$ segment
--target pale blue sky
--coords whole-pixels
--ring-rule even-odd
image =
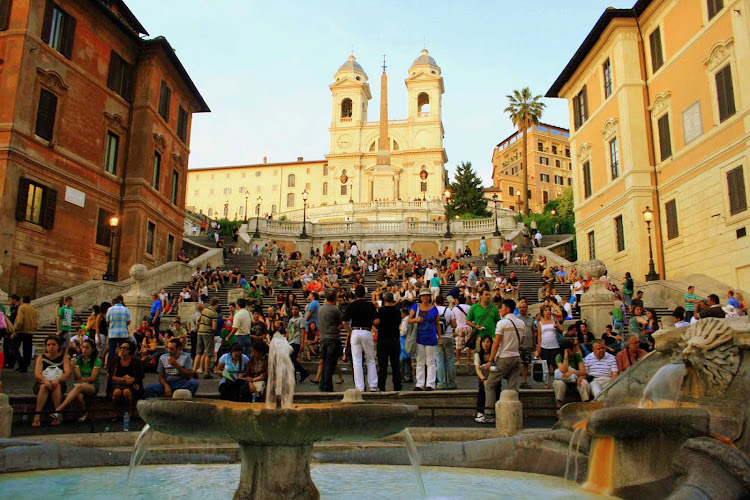
[[[270,162],[291,161],[302,155],[306,160],[323,159],[329,148],[330,88],[334,73],[352,50],[371,80],[370,120],[378,119],[380,66],[384,52],[388,62],[390,119],[405,118],[407,110],[404,81],[411,63],[419,54],[426,36],[428,49],[442,70],[445,86],[443,101],[444,144],[449,160],[447,166],[451,173],[460,161],[471,161],[488,185],[491,174],[492,147],[514,131],[504,111],[510,90],[528,85],[535,94],[545,94],[611,0],[463,1],[316,1],[162,0],[125,0],[151,36],[164,35],[170,42],[213,112],[193,115],[190,168],[258,163],[267,155]],[[568,127],[565,101],[544,99],[547,106],[542,121]],[[634,0],[622,0],[616,7],[631,7]]]

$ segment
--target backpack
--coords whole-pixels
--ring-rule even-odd
[[[445,315],[449,307],[445,306],[444,305],[444,309],[443,313],[439,315],[439,320],[440,330],[438,333],[439,336],[444,336],[449,326],[450,322],[446,319]]]

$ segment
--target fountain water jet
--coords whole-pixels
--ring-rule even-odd
[[[421,458],[418,450],[409,430],[405,429],[402,433],[409,458],[413,468],[416,480],[420,489],[422,499],[426,499],[427,497],[425,488],[420,469]]]

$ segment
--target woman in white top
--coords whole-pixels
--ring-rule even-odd
[[[466,322],[466,317],[470,308],[466,303],[465,297],[461,294],[458,298],[458,304],[455,304],[452,311],[456,321],[456,326],[454,330],[454,334],[456,343],[456,364],[460,366],[460,352],[466,348],[466,365],[470,364],[471,356],[471,350],[466,344],[466,340],[472,331],[472,327],[468,326]]]
[[[538,325],[539,336],[536,356],[546,361],[549,373],[548,380],[552,380],[555,368],[555,358],[560,352],[560,346],[557,339],[557,333],[558,325],[556,320],[552,317],[550,306],[546,305],[541,308],[542,317]],[[549,382],[544,388],[549,389]]]

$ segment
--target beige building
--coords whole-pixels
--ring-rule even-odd
[[[573,178],[568,129],[542,123],[538,123],[527,131],[527,148],[528,156],[526,164],[530,166],[528,182],[530,210],[541,214],[546,203],[557,198],[567,186],[572,186]],[[511,210],[519,210],[522,196],[522,165],[523,147],[522,134],[515,132],[496,146],[493,151],[492,158],[493,171],[492,175],[493,187],[487,191],[490,197],[494,194],[498,194],[498,208],[507,208]]]
[[[546,95],[568,99],[572,129],[570,141],[573,158],[576,224],[579,257],[604,259],[610,270],[618,274],[631,270],[639,280],[649,271],[649,239],[643,213],[647,206],[653,210],[652,237],[656,271],[664,278],[674,279],[694,273],[704,273],[735,287],[750,289],[750,238],[746,237],[750,216],[747,204],[750,150],[750,0],[638,0],[631,9],[607,9]]]
[[[441,108],[444,89],[440,67],[424,49],[409,69],[405,83],[408,96],[408,112],[405,119],[388,120],[387,76],[384,68],[381,77],[381,99],[380,120],[368,121],[368,104],[372,97],[368,76],[352,54],[338,70],[330,87],[332,99],[329,153],[322,160],[275,163],[194,169],[189,172],[188,181],[187,206],[210,216],[244,219],[245,203],[251,217],[255,214],[258,196],[262,196],[260,214],[290,214],[303,208],[303,191],[307,192],[308,209],[324,206],[326,210],[309,210],[310,220],[316,220],[316,214],[325,214],[325,221],[350,220],[352,204],[383,202],[425,200],[440,200],[448,179],[445,165],[447,158],[443,144],[444,135]],[[430,220],[425,202],[425,212],[418,218]]]

